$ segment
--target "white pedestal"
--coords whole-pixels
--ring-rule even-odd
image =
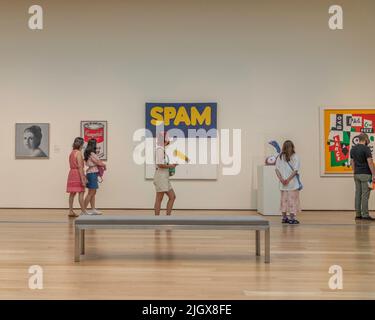
[[[275,166],[263,166],[258,166],[257,175],[258,179],[257,204],[257,210],[259,214],[266,215],[281,215],[280,210],[280,196],[279,181],[275,172]]]

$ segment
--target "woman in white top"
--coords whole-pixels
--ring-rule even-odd
[[[297,213],[300,212],[300,202],[299,197],[300,183],[298,177],[298,173],[300,169],[300,162],[299,158],[295,152],[295,148],[293,142],[288,140],[283,143],[282,151],[276,161],[276,173],[280,181],[281,200],[280,209],[283,216],[282,223],[299,224],[299,222],[296,218]],[[290,214],[289,218],[286,214]]]
[[[156,162],[156,168],[153,182],[155,187],[156,193],[155,206],[154,204],[155,215],[160,215],[161,204],[165,193],[169,199],[167,205],[167,210],[166,214],[170,216],[176,196],[169,179],[170,173],[170,169],[174,169],[178,164],[170,164],[168,156],[165,152],[165,148],[170,142],[168,137],[167,132],[160,132],[157,138],[157,146],[155,154]]]

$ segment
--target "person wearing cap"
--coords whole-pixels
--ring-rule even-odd
[[[370,190],[369,184],[375,182],[375,172],[371,149],[367,146],[370,142],[368,135],[363,133],[358,136],[359,143],[351,148],[350,152],[351,164],[354,173],[355,189],[355,200],[356,220],[369,220],[373,221],[375,219],[369,215],[368,203],[370,194]]]
[[[170,142],[167,132],[160,132],[157,137],[157,145],[155,153],[156,166],[155,171],[153,182],[156,191],[156,195],[154,209],[156,216],[160,215],[161,204],[165,193],[168,197],[167,209],[166,214],[171,216],[171,214],[176,197],[175,193],[170,182],[170,169],[174,169],[178,164],[169,164],[169,158],[165,151],[166,146],[168,146]]]

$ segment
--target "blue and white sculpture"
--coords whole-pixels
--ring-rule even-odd
[[[269,140],[269,144],[273,146],[276,152],[276,154],[266,157],[265,162],[266,165],[275,165],[276,163],[276,161],[281,152],[281,150],[280,146],[278,142],[274,140],[270,141]]]

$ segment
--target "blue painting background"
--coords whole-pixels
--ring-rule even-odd
[[[217,103],[146,103],[146,128],[152,132],[152,136],[155,137],[156,135],[156,126],[151,123],[152,118],[151,115],[151,109],[156,106],[161,107],[175,107],[177,111],[178,108],[184,106],[189,116],[191,116],[191,110],[194,106],[201,114],[207,106],[211,107],[211,125],[202,124],[202,125],[198,124],[194,126],[192,125],[188,126],[184,123],[181,123],[177,126],[174,125],[172,120],[170,125],[164,127],[164,131],[167,131],[171,129],[179,129],[183,131],[185,138],[192,137],[197,137],[201,136],[205,137],[205,135],[196,134],[192,135],[192,132],[188,129],[193,129],[197,130],[202,129],[206,132],[211,129],[215,129],[214,134],[210,137],[216,137],[217,121]]]

